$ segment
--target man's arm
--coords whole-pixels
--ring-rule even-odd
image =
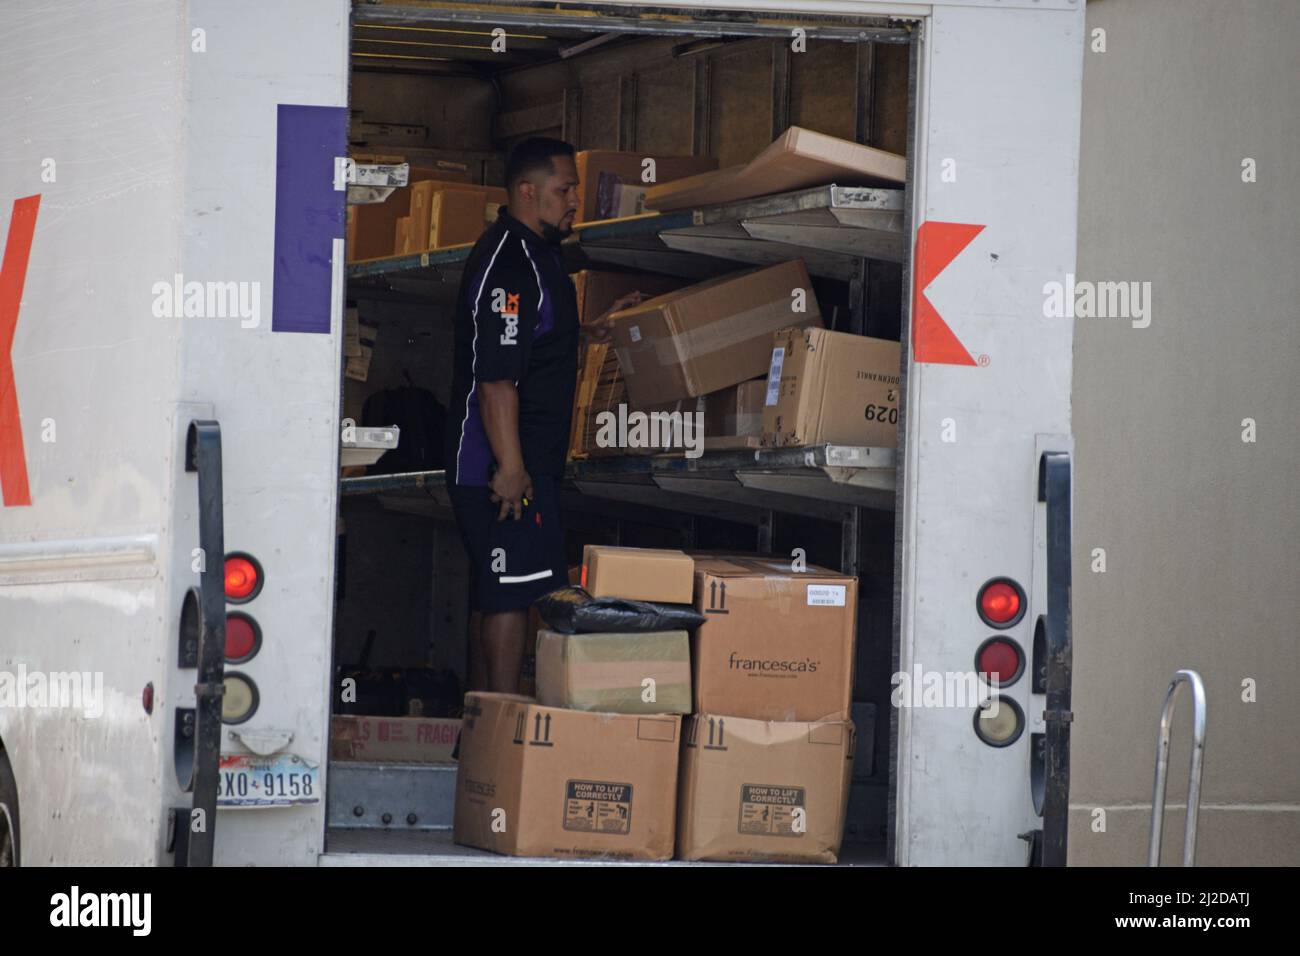
[[[484,428],[498,468],[489,482],[493,494],[492,501],[500,503],[499,521],[512,513],[515,520],[520,520],[522,511],[522,500],[532,496],[531,479],[524,468],[518,424],[518,391],[511,380],[481,381],[477,384],[480,410]]]

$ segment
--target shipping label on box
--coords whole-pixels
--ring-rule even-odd
[[[856,741],[852,722],[772,722],[706,713],[689,717],[683,725],[684,746],[680,774],[677,857],[686,860],[801,862],[836,863],[845,823]]]
[[[454,834],[456,843],[513,855],[661,860],[672,858],[675,832],[677,773],[681,716],[592,713],[546,707],[522,696],[473,692],[467,695],[458,770]]]
[[[788,564],[752,556],[696,556],[696,607],[705,617],[693,640],[693,675],[696,711],[722,713],[755,719],[832,721],[848,719],[852,694],[857,601],[857,579],[812,565],[804,572],[792,572]]]

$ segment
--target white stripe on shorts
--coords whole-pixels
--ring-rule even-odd
[[[550,569],[543,571],[534,573],[529,575],[515,576],[498,576],[499,583],[503,584],[524,583],[549,577],[553,574]]]

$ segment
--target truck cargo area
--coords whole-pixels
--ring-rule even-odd
[[[507,150],[530,135],[558,136],[581,150],[638,151],[647,155],[709,157],[721,168],[746,163],[793,125],[909,157],[916,85],[913,37],[904,23],[841,17],[803,17],[807,50],[792,54],[791,23],[698,12],[695,20],[644,15],[575,17],[448,5],[442,8],[357,7],[352,30],[349,150],[358,163],[404,162],[415,170],[459,176],[469,184],[502,187]],[[343,472],[339,507],[332,714],[456,719],[467,687],[468,569],[440,467],[418,467],[421,443],[438,450],[449,403],[453,349],[452,311],[469,244],[427,247],[415,236],[411,251],[357,258],[357,244],[380,241],[351,234],[346,292],[355,345],[344,359],[340,416],[362,428],[389,425],[400,402],[411,420],[428,421],[429,435],[401,432],[397,471],[375,449]],[[570,460],[563,496],[569,564],[576,566],[587,543],[806,556],[807,562],[855,575],[859,585],[853,710],[857,747],[840,865],[888,863],[893,781],[891,675],[897,668],[897,605],[902,599],[895,530],[896,448],[826,444],[774,449],[743,444],[705,449],[702,455],[595,454]],[[611,216],[583,221],[563,246],[570,270],[637,271],[693,282],[795,258],[805,262],[826,328],[898,342],[904,318],[911,181],[895,189],[828,183],[648,216],[606,205]],[[455,845],[450,836],[457,765],[350,760],[336,737],[327,782],[326,865],[409,864],[547,864],[576,862],[500,856]],[[355,681],[356,700],[341,701],[336,690],[347,677]],[[906,414],[905,361],[898,412]]]

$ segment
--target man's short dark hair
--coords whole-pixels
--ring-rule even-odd
[[[550,174],[554,172],[552,160],[555,156],[574,156],[574,147],[570,144],[558,139],[547,137],[531,137],[515,145],[509,156],[506,168],[506,188],[512,191],[518,182],[530,174],[542,170]]]

